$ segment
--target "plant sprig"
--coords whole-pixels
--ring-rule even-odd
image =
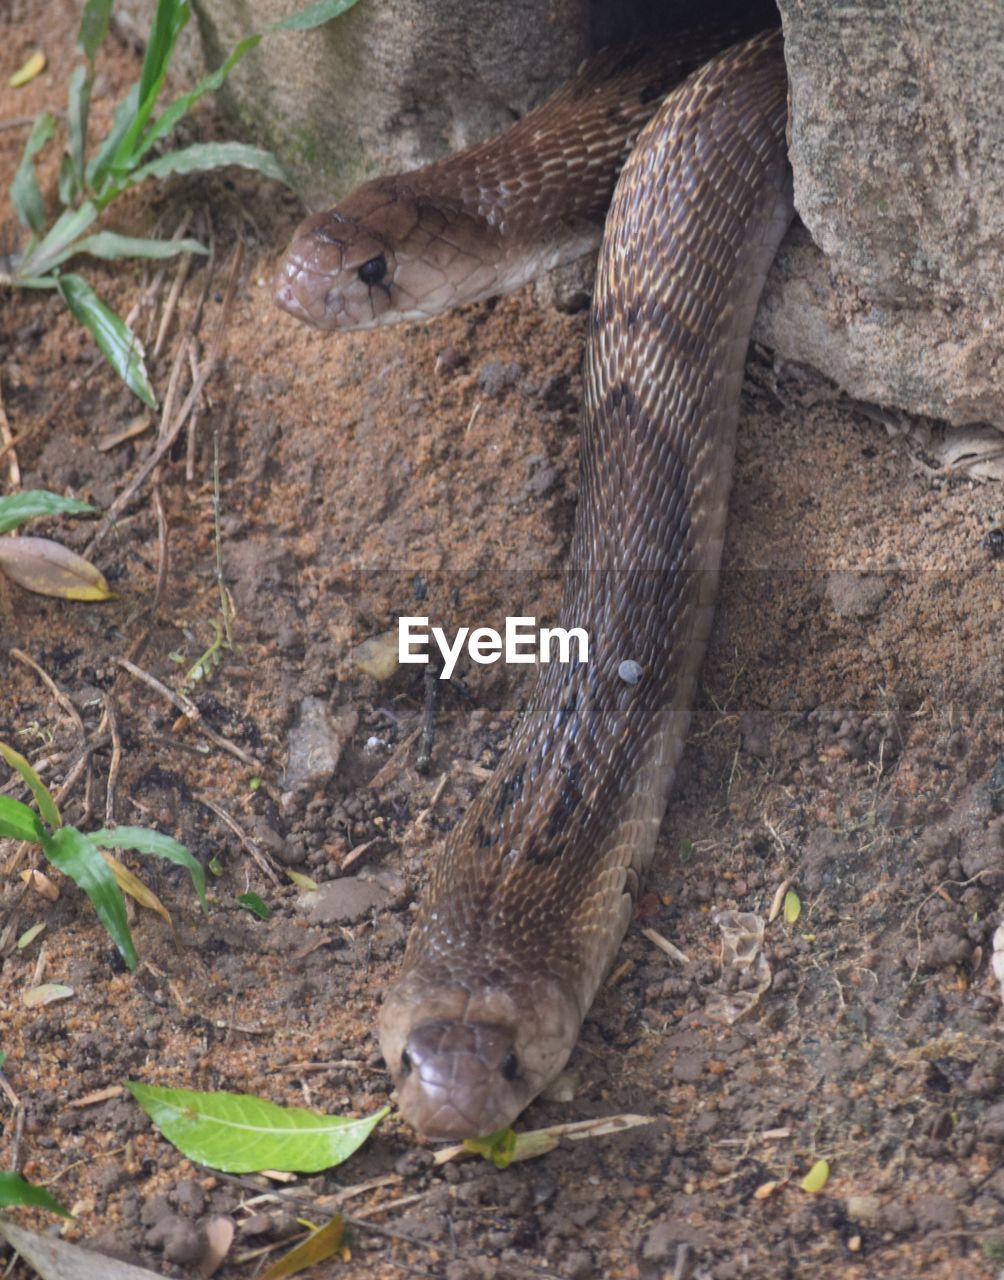
[[[157,113],[176,44],[191,15],[189,0],[158,0],[140,76],[116,108],[110,129],[91,152],[87,146],[96,56],[107,35],[114,0],[86,0],[76,41],[85,61],[74,69],[68,85],[65,150],[59,173],[58,196],[62,209],[51,225],[46,225],[45,202],[36,176],[35,159],[59,131],[55,113],[46,110],[35,120],[9,191],[16,214],[30,236],[11,273],[0,273],[0,286],[56,290],[76,318],[91,332],[101,352],[133,393],[153,409],[157,403],[138,340],[129,327],[81,276],[62,270],[70,259],[83,254],[114,260],[125,258],[158,259],[183,253],[208,254],[197,239],[162,240],[91,231],[103,210],[119,197],[147,179],[241,165],[287,185],[287,177],[272,153],[237,141],[198,143],[153,154],[200,98],[220,87],[234,66],[262,40],[261,32],[240,41],[221,66]],[[305,30],[335,18],[352,6],[356,0],[321,0],[269,28]]]

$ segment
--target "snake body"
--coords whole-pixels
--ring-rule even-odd
[[[618,109],[629,124],[617,146],[592,143],[595,122],[567,123],[568,103],[604,99],[595,120],[610,119],[607,72],[583,93],[575,85],[522,122],[514,154],[538,157],[529,175],[476,177],[478,148],[435,167],[427,199],[421,172],[368,184],[336,210],[305,222],[283,268],[279,300],[294,314],[324,328],[381,322],[397,309],[407,317],[497,288],[512,258],[492,248],[517,224],[524,245],[552,244],[555,230],[525,231],[527,192],[560,162],[566,174],[589,171],[588,157],[555,159],[540,140],[557,126],[562,147],[603,150],[611,186],[625,141],[634,143],[607,214],[589,331],[579,501],[560,623],[585,628],[591,638],[589,662],[544,665],[522,722],[502,762],[451,835],[434,869],[410,936],[402,974],[385,998],[380,1019],[381,1043],[405,1118],[430,1138],[471,1137],[503,1128],[560,1072],[628,926],[641,878],[649,865],[687,730],[697,677],[709,633],[723,542],[741,381],[751,325],[767,270],[793,213],[785,143],[786,81],[779,33],[768,32],[733,46],[686,77],[634,139],[652,71],[645,57],[623,67]],[[579,231],[593,216],[595,189],[555,219]],[[478,217],[488,221],[483,274],[467,226]],[[482,190],[476,214],[457,193],[456,178],[473,174],[467,188]],[[452,165],[451,196],[442,195]],[[538,151],[528,144],[539,126]]]

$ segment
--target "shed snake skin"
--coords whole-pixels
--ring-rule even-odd
[[[785,140],[786,82],[780,33],[766,31],[706,60],[729,36],[668,56],[665,51],[601,56],[558,94],[500,138],[417,172],[366,183],[330,212],[310,217],[298,231],[281,270],[278,301],[295,316],[325,330],[420,318],[503,291],[592,244],[625,154],[630,149],[606,218],[589,330],[578,509],[560,622],[589,631],[589,662],[543,665],[528,707],[503,761],[449,838],[434,868],[409,939],[402,974],[383,1000],[380,1041],[406,1119],[432,1139],[466,1138],[503,1129],[562,1069],[630,922],[640,880],[648,868],[688,728],[698,672],[709,635],[725,528],[741,382],[751,326],[768,268],[793,215]]]

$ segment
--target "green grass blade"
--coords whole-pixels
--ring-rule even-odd
[[[353,7],[357,0],[316,0],[316,2],[269,27],[269,31],[285,29],[290,30],[308,30],[334,19]]]
[[[99,509],[81,500],[66,497],[47,490],[30,490],[24,492],[0,498],[0,534],[8,533],[29,520],[41,517],[66,514],[79,515],[99,514]]]
[[[46,834],[36,813],[26,805],[9,797],[0,795],[0,837],[22,841],[40,843]]]
[[[217,70],[206,77],[192,90],[178,98],[157,118],[134,148],[133,159],[138,162],[158,140],[167,135],[197,100],[207,92],[214,91],[220,87],[232,68],[246,53],[260,42],[261,36],[256,34],[246,38],[237,45],[223,64]]]
[[[22,224],[37,234],[41,233],[44,223],[44,202],[38,184],[33,162],[36,155],[55,135],[57,124],[55,115],[48,111],[39,115],[35,120],[26,143],[19,166],[9,189],[10,197],[16,213]]]
[[[114,0],[88,0],[84,7],[78,34],[77,44],[89,61],[93,62],[96,55],[107,34],[110,16],[113,6]]]
[[[128,327],[98,296],[88,283],[72,273],[58,277],[57,287],[73,314],[93,335],[101,352],[130,389],[149,407],[156,408],[157,404],[136,339]]]
[[[72,1217],[71,1213],[57,1201],[44,1188],[33,1185],[16,1172],[8,1171],[0,1171],[0,1207],[25,1206],[47,1209],[68,1218]]]
[[[65,209],[49,231],[20,264],[19,275],[32,276],[43,276],[75,252],[75,243],[95,221],[99,212],[92,201],[87,201],[76,209]]]
[[[137,109],[118,145],[110,164],[111,173],[120,178],[129,174],[139,161],[141,153],[138,149],[138,143],[154,110],[165,80],[176,40],[191,16],[187,0],[158,0],[138,87]]]
[[[76,192],[82,192],[84,188],[86,160],[86,143],[92,79],[87,66],[79,65],[71,73],[68,92],[67,123],[67,157],[76,187]]]
[[[0,740],[0,754],[9,766],[17,772],[32,792],[39,809],[41,816],[50,827],[61,828],[62,820],[55,801],[37,773],[22,754]]]
[[[168,152],[145,165],[133,173],[131,182],[138,182],[147,177],[163,177],[172,173],[183,174],[221,168],[232,165],[250,168],[271,179],[290,185],[289,179],[270,152],[250,145],[236,142],[197,143],[178,151]]]
[[[390,1110],[387,1106],[370,1116],[355,1120],[323,1115],[295,1107],[285,1108],[253,1096],[221,1092],[210,1093],[150,1086],[127,1081],[127,1088],[165,1137],[189,1158],[225,1172],[242,1173],[267,1169],[313,1173],[339,1164],[353,1154]]]
[[[129,930],[124,899],[113,872],[91,839],[72,827],[63,827],[50,837],[45,837],[42,843],[47,857],[57,868],[72,879],[89,897],[98,915],[130,970],[137,968],[138,958]]]
[[[103,205],[118,191],[113,185],[109,194],[108,175],[112,160],[122,139],[136,115],[139,98],[139,87],[138,82],[131,87],[126,97],[116,109],[111,129],[88,163],[86,171],[86,180],[91,189],[99,194],[99,204]]]
[[[171,241],[127,236],[112,232],[99,232],[78,241],[74,248],[74,253],[81,253],[107,260],[114,260],[125,257],[137,257],[147,259],[163,259],[182,253],[208,254],[208,250],[197,240],[190,238]]]
[[[120,826],[113,829],[103,829],[89,834],[89,839],[96,845],[106,848],[121,850],[132,850],[162,858],[188,870],[199,897],[203,910],[207,910],[204,870],[185,846],[172,838],[156,831],[137,827]]]

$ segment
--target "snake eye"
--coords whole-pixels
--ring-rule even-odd
[[[403,1076],[407,1076],[411,1074],[413,1063],[409,1052],[406,1048],[402,1053],[400,1061],[400,1069]]]
[[[500,1071],[504,1079],[511,1082],[515,1080],[519,1073],[519,1064],[515,1053],[509,1052],[501,1063]]]
[[[358,268],[359,279],[368,286],[379,284],[385,277],[387,269],[386,258],[382,254],[365,262]]]

